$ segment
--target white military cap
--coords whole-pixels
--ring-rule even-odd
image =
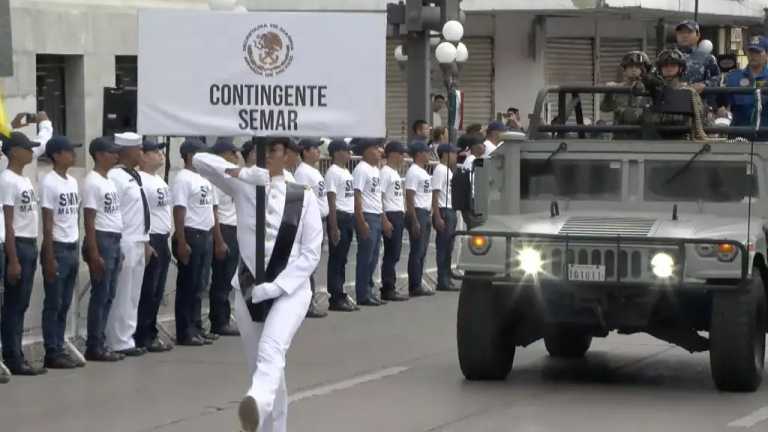
[[[133,132],[126,132],[122,133],[116,133],[114,136],[114,141],[117,146],[122,147],[137,147],[142,145],[142,136]]]

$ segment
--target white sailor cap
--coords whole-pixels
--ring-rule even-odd
[[[133,132],[126,132],[122,133],[116,133],[114,136],[114,140],[115,144],[119,147],[140,147],[142,144],[142,136]]]

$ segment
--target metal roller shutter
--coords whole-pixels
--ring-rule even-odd
[[[595,74],[594,75],[593,38],[547,38],[545,53],[545,77],[547,86],[590,86],[594,84]],[[593,119],[594,98],[589,95],[582,97],[583,116]],[[557,94],[548,95],[549,114],[545,120],[550,121],[557,115]],[[570,121],[575,121],[575,117],[571,114]]]
[[[474,123],[487,123],[493,116],[493,41],[489,38],[474,38],[470,37],[463,40],[469,50],[469,61],[464,65],[460,78],[460,87],[464,92],[464,126]],[[405,81],[405,71],[401,71],[393,55],[395,47],[401,42],[396,39],[389,39],[387,43],[386,100],[386,116],[387,134],[389,138],[407,140],[409,126],[407,120],[407,87]],[[442,78],[442,73],[437,62],[433,57],[431,79],[432,93],[445,95],[446,91]],[[443,124],[447,126],[447,108],[441,113]]]

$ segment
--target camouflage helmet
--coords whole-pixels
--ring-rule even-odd
[[[634,50],[626,53],[622,58],[620,64],[622,68],[626,68],[627,66],[634,65],[640,66],[644,68],[646,72],[650,71],[652,69],[652,65],[650,60],[647,54],[641,51]]]
[[[679,75],[681,75],[685,72],[686,66],[686,59],[684,54],[680,50],[672,48],[674,49],[665,49],[660,52],[657,57],[656,62],[656,67],[660,69],[663,65],[667,65],[674,64],[680,66],[680,70]]]

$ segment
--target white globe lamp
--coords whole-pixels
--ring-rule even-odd
[[[456,43],[460,41],[464,34],[464,30],[463,26],[458,20],[452,20],[445,23],[442,29],[442,34],[445,40]]]
[[[233,11],[239,13],[248,13],[248,9],[244,6],[240,5],[236,6]]]
[[[442,42],[437,46],[435,51],[435,55],[439,63],[444,64],[452,63],[456,60],[457,50],[453,44],[449,42]]]
[[[456,57],[455,61],[458,63],[465,63],[468,59],[469,55],[468,50],[465,44],[461,42],[459,42],[456,47]]]
[[[394,55],[395,59],[399,62],[404,62],[408,60],[408,56],[404,53],[402,45],[398,45],[394,50]]]

